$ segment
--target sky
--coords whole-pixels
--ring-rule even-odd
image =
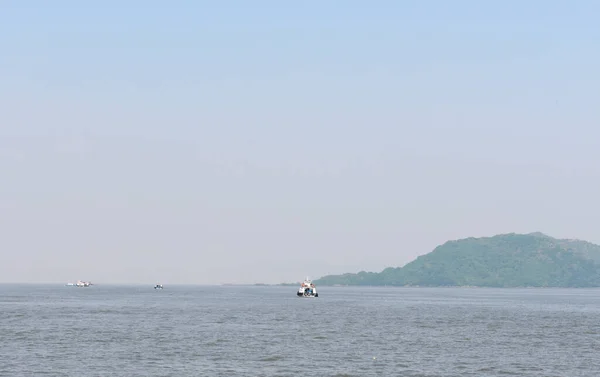
[[[600,1],[469,1],[463,0],[295,1],[78,1],[7,0],[0,2],[0,282],[37,282],[64,283],[81,279],[103,284],[166,284],[281,283],[345,272],[374,271],[407,263],[450,239],[541,231],[554,237],[583,239],[600,244],[600,107],[597,102],[600,85]]]

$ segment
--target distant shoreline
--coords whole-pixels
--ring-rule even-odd
[[[389,267],[379,272],[369,272],[365,271],[323,276],[313,282],[320,286],[386,286],[411,287],[514,288],[600,288],[600,246],[586,241],[573,239],[558,239],[539,232],[525,234],[509,233],[489,237],[469,238],[448,241],[427,254],[418,257],[402,267]]]
[[[579,287],[557,286],[508,286],[504,287],[492,286],[417,286],[407,285],[403,286],[395,285],[344,285],[320,284],[319,287],[336,288],[350,288],[354,289],[358,288],[367,289],[379,288],[394,289],[469,289],[502,290],[547,289],[575,290],[590,289],[600,289],[600,286],[587,286]],[[227,287],[294,287],[301,283],[265,284],[267,283],[247,284],[234,284],[230,283],[218,284],[210,284],[174,283],[172,284],[162,284],[166,287],[204,287],[208,288]],[[100,287],[108,287],[115,288],[120,287],[143,288],[153,288],[154,284],[130,283],[100,283],[86,288],[92,289]],[[47,286],[67,287],[66,284],[60,283],[13,282],[0,282],[0,286]]]

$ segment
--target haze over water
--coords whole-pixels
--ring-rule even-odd
[[[596,377],[600,368],[598,353],[600,345],[600,289],[499,289],[322,287],[319,298],[310,299],[296,298],[295,287],[233,287],[165,286],[165,290],[155,290],[150,286],[93,286],[88,288],[24,285],[0,285],[0,376],[69,376],[86,377],[109,376],[178,376],[319,376],[488,377],[509,375],[527,377]]]
[[[598,96],[600,57],[599,1],[517,1],[392,1],[262,2],[148,1],[42,1],[4,0],[0,4],[0,282],[67,282],[79,279],[102,283],[279,283],[324,275],[401,266],[449,239],[505,233],[541,231],[557,238],[579,238],[600,244],[597,226],[600,221],[600,147]]]

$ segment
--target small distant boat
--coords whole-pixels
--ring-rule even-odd
[[[154,289],[163,289],[163,285],[161,284],[156,284],[154,287]]]
[[[65,284],[68,286],[83,287],[88,287],[92,285],[92,283],[90,282],[78,280],[76,283],[69,283]]]
[[[299,297],[308,297],[306,298],[318,297],[318,294],[315,286],[311,280],[307,277],[301,284],[301,285],[297,293],[298,298]]]

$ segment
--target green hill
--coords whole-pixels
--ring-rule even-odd
[[[480,238],[470,238],[446,242],[427,254],[422,256],[400,268],[387,268],[380,273],[364,272],[324,276],[314,282],[319,285],[372,285],[413,286],[470,286],[493,287],[600,287],[600,246],[585,241],[577,240],[556,239],[540,233],[520,234],[512,233]]]

